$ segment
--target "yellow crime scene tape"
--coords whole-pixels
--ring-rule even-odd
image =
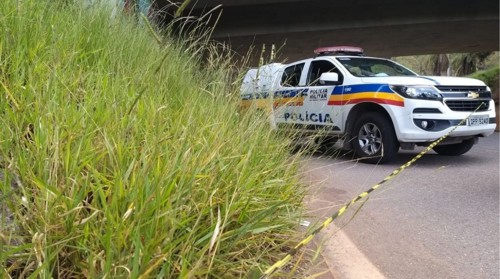
[[[481,103],[475,110],[462,120],[447,133],[432,143],[426,148],[406,163],[402,165],[381,181],[366,191],[363,192],[342,207],[336,212],[325,220],[322,224],[301,241],[292,249],[288,252],[286,256],[265,270],[260,278],[263,279],[267,278],[291,260],[298,250],[310,242],[314,237],[317,234],[325,228],[337,218],[343,214],[347,209],[355,203],[364,198],[377,189],[384,183],[394,178],[404,170],[409,167],[429,151],[446,138],[457,128],[466,122],[469,117],[485,104]]]

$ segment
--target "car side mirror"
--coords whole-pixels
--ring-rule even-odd
[[[339,77],[338,73],[332,72],[324,72],[326,73],[322,73],[320,77],[319,82],[322,85],[338,85],[342,83],[343,82],[339,81]]]

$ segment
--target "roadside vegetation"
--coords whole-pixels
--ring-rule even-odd
[[[287,140],[270,130],[268,122],[251,113],[239,114],[237,84],[228,83],[234,67],[231,58],[203,39],[177,41],[151,27],[142,19],[114,14],[102,7],[81,7],[70,1],[26,0],[3,0],[0,9],[0,167],[3,179],[0,183],[0,209],[15,221],[14,227],[3,217],[0,221],[0,278],[156,278],[199,277],[224,278],[247,277],[248,273],[258,273],[277,260],[294,244],[294,235],[302,213],[301,208],[305,190],[297,181],[297,158],[289,154]],[[11,187],[11,180],[17,181],[17,187]]]
[[[493,67],[486,70],[478,71],[470,75],[471,78],[474,78],[479,79],[483,81],[491,87],[493,93],[496,94],[495,101],[498,102],[499,84],[500,71],[500,67],[498,65],[495,67]]]
[[[494,68],[498,68],[500,62],[499,57],[500,53],[498,51],[494,52],[474,53],[452,53],[448,54],[426,55],[405,56],[393,57],[392,59],[407,66],[418,73],[424,75],[460,76],[467,76],[479,71],[488,70]]]

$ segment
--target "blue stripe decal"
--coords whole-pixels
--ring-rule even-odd
[[[343,90],[344,86],[337,86],[333,89],[332,94],[333,95],[339,95],[343,93]]]
[[[372,92],[394,93],[389,87],[387,84],[361,84],[359,85],[354,85],[338,86],[332,91],[332,95],[351,94],[359,93]]]
[[[309,94],[308,93],[309,88],[302,88],[300,89],[282,90],[274,92],[274,97],[277,98],[286,98],[301,97],[305,97]]]

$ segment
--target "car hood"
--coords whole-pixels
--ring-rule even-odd
[[[433,86],[440,85],[459,86],[457,85],[468,86],[485,86],[484,82],[476,79],[460,77],[434,76],[389,76],[385,77],[368,77],[362,78],[363,82],[368,83],[384,83],[394,85],[429,85]]]

